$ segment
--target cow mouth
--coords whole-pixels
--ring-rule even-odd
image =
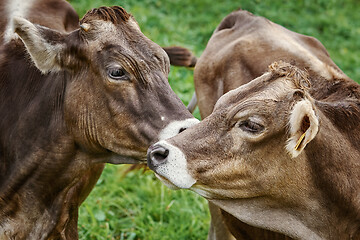
[[[181,189],[175,185],[169,180],[167,178],[160,175],[156,173],[155,172],[155,176],[165,185],[169,188],[173,190],[176,190]]]
[[[213,194],[211,193],[210,189],[205,186],[201,184],[196,183],[190,188],[189,189],[194,192],[207,199],[217,199],[217,197]],[[165,177],[160,175],[157,173],[155,173],[155,175],[164,185],[173,190],[177,190],[182,189],[172,183],[170,180]]]
[[[207,199],[221,199],[223,198],[219,195],[214,194],[210,188],[204,185],[197,183],[190,188],[191,191],[195,192],[201,196]]]

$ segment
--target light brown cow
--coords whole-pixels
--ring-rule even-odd
[[[217,103],[212,114],[197,125],[170,139],[162,141],[150,147],[148,163],[164,183],[173,187],[191,189],[208,199],[238,219],[250,225],[278,232],[296,239],[360,239],[360,206],[359,202],[360,190],[360,86],[349,79],[335,79],[326,89],[321,83],[325,80],[311,75],[289,64],[281,62],[272,64],[268,73],[222,96]],[[243,233],[230,223],[229,227],[235,237],[242,238]]]
[[[196,122],[168,84],[169,59],[161,48],[143,35],[133,17],[120,7],[103,7],[89,11],[80,22],[80,29],[77,14],[67,2],[62,0],[10,0],[0,2],[2,38],[0,48],[0,239],[77,239],[78,207],[90,192],[100,175],[106,163],[144,163],[148,146],[154,142],[174,135]]]
[[[216,102],[221,95],[256,78],[265,72],[268,65],[274,61],[283,60],[289,61],[310,73],[310,81],[313,85],[312,96],[318,100],[333,98],[344,83],[357,87],[332,61],[323,45],[314,38],[292,32],[264,18],[255,16],[245,11],[236,11],[225,18],[215,31],[195,68],[195,84],[202,118],[208,116],[212,111]],[[286,236],[268,231],[255,228],[236,220],[228,212],[222,211],[232,231],[238,239],[286,239]],[[208,239],[231,239],[231,236],[226,234],[226,229],[221,229],[222,220],[218,218],[220,212],[212,205],[211,209],[213,223]],[[200,147],[207,145],[203,142]],[[344,93],[339,92],[338,97]],[[356,121],[351,118],[351,122]]]

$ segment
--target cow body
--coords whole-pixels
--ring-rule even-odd
[[[155,145],[149,153],[149,161],[152,168],[166,184],[183,188],[191,188],[221,208],[222,213],[212,205],[212,218],[224,215],[224,222],[237,239],[286,239],[290,237],[298,239],[358,239],[358,195],[359,124],[359,86],[345,75],[333,62],[322,44],[314,38],[292,32],[264,18],[254,16],[246,11],[237,11],[226,17],[214,32],[203,54],[196,64],[194,78],[199,107],[203,122],[182,135]],[[268,71],[267,66],[273,62],[281,60],[288,62],[306,71],[309,75],[308,80],[309,89],[302,87],[299,92],[291,96],[290,92],[298,87],[287,84],[277,87],[268,81],[270,72],[252,82],[256,78]],[[313,139],[305,139],[312,135],[307,133],[308,121],[300,114],[295,116],[305,121],[300,124],[306,130],[297,129],[292,132],[289,128],[291,121],[296,121],[291,116],[296,100],[305,99],[310,101],[310,107],[302,107],[300,112],[311,109],[315,112],[314,125],[320,125]],[[223,223],[217,219],[217,225],[213,224],[209,239],[223,239],[226,228],[221,228]],[[251,133],[265,131],[262,127],[270,129],[271,135],[265,134],[263,138],[252,137]],[[287,153],[287,142],[291,142],[290,134],[295,134],[297,140]],[[151,161],[152,152],[168,153]],[[184,167],[173,172],[167,162]],[[296,156],[289,153],[297,146],[303,150]],[[179,171],[187,182],[179,183],[177,178]],[[271,122],[261,123],[262,115]],[[285,108],[282,104],[286,102],[292,103]],[[220,96],[228,92],[220,101]],[[293,78],[285,73],[286,78]],[[249,133],[246,137],[242,132]]]
[[[211,114],[217,100],[224,94],[229,91],[249,82],[267,71],[267,67],[272,63],[280,60],[293,63],[301,68],[308,68],[325,78],[330,78],[334,75],[343,78],[347,78],[345,74],[339,69],[331,59],[324,46],[315,38],[296,33],[289,30],[262,17],[255,16],[248,12],[240,10],[229,14],[219,25],[215,30],[207,45],[206,49],[196,63],[196,67],[194,73],[195,90],[197,95],[199,108],[202,119]]]
[[[323,78],[331,79],[333,75],[348,79],[348,78],[334,63],[329,56],[324,46],[315,38],[293,32],[264,18],[255,16],[246,11],[237,11],[230,14],[222,21],[214,32],[204,52],[198,62],[194,74],[194,81],[200,113],[202,118],[207,117],[212,111],[217,101],[221,96],[229,91],[249,82],[264,73],[269,65],[275,61],[281,60],[290,62],[303,69],[311,69]],[[252,227],[235,220],[228,213],[220,213],[219,209],[211,203],[209,203],[210,211],[212,215],[212,219],[221,219],[221,215],[228,215],[223,220],[239,226],[235,227],[243,229],[244,239],[288,239],[288,237],[266,231],[256,230]],[[227,229],[222,226],[222,220],[216,220],[217,224],[212,223],[209,239],[224,239]],[[229,235],[228,239],[233,239]],[[237,239],[243,239],[238,236]]]
[[[25,3],[18,1],[2,1],[0,9],[2,15],[0,27],[3,33],[0,50],[0,239],[77,239],[77,229],[78,207],[90,192],[102,172],[105,163],[144,163],[147,148],[152,142],[175,134],[196,122],[173,92],[167,81],[169,61],[164,51],[142,34],[134,19],[121,7],[104,7],[89,11],[80,22],[75,11],[67,2],[62,0],[44,1],[33,0]]]

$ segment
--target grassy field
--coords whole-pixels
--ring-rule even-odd
[[[171,0],[167,1],[145,0],[126,0],[122,1],[100,0],[71,0],[70,2],[76,9],[81,17],[89,9],[105,5],[121,5],[135,17],[145,35],[162,46],[181,45],[189,48],[199,57],[214,29],[225,16],[232,11],[241,8],[265,17],[286,27],[291,30],[318,38],[326,47],[335,63],[350,77],[359,82],[360,78],[360,3],[356,0],[311,0],[295,1],[263,0],[230,1],[196,0]],[[189,191],[173,191],[169,190],[156,180],[151,172],[132,172],[123,177],[128,166],[114,166],[108,165],[97,185],[80,209],[79,227],[80,239],[130,239],[155,240],[206,239],[209,217],[206,201]],[[192,70],[172,67],[169,78],[170,84],[186,105],[190,99],[193,91]],[[200,116],[196,111],[195,116]]]

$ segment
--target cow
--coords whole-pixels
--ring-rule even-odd
[[[151,143],[175,135],[197,122],[171,89],[167,79],[169,71],[169,60],[164,50],[144,36],[134,18],[121,7],[101,7],[88,11],[80,21],[77,14],[70,4],[62,0],[9,0],[0,2],[1,21],[0,71],[0,239],[77,239],[78,208],[91,191],[98,179],[106,163],[125,164],[146,162],[146,152]]]
[[[194,75],[195,88],[201,117],[205,119],[212,113],[217,102],[222,95],[245,84],[262,75],[272,62],[281,60],[289,62],[301,69],[305,69],[309,74],[309,80],[312,85],[310,95],[317,101],[323,101],[331,105],[343,106],[344,112],[333,112],[331,118],[346,121],[343,114],[349,114],[348,124],[343,122],[347,129],[355,126],[357,121],[357,108],[346,110],[353,102],[358,102],[357,93],[358,85],[355,83],[340,70],[331,59],[325,48],[317,39],[290,31],[262,17],[255,16],[245,10],[239,10],[230,14],[221,22],[212,35],[204,52],[196,64]],[[250,225],[231,215],[234,211],[221,202],[216,202],[222,208],[221,212],[214,204],[212,199],[209,204],[212,217],[212,223],[209,234],[209,239],[234,239],[224,226],[224,222],[238,239],[290,239],[289,235],[298,239],[298,235],[291,234],[285,235],[254,227],[259,225],[250,221]],[[226,156],[231,157],[230,146],[219,146],[214,142],[212,147],[220,152],[215,154],[213,150],[208,149],[210,143],[215,137],[212,132],[203,132],[212,137],[208,142],[204,139],[195,147],[195,139],[190,139],[194,146],[190,152],[186,149],[182,152],[185,156],[192,155],[193,161],[196,159],[201,169],[197,168],[200,172],[209,173],[206,161],[202,159],[204,151],[208,154],[214,154],[213,164],[220,164],[226,161]],[[317,189],[330,186],[324,179],[317,179]],[[358,138],[350,143],[355,145],[355,155],[358,150]],[[353,175],[349,174],[348,181],[355,181]],[[356,132],[349,134],[351,139],[356,138]],[[343,86],[348,86],[348,92],[342,92]],[[150,155],[154,155],[149,151],[148,160],[153,165]],[[182,147],[182,141],[173,140]],[[218,172],[223,174],[230,179],[234,178],[222,172]],[[199,154],[193,151],[198,146]],[[350,164],[356,164],[351,157]],[[271,229],[280,233],[280,229]],[[347,94],[355,99],[348,99]],[[214,111],[213,120],[217,116]],[[174,175],[182,171],[178,169]],[[223,153],[224,159],[220,160],[221,156]],[[201,124],[203,126],[211,120]],[[207,129],[215,130],[211,126]],[[257,127],[256,124],[248,127]],[[332,190],[336,193],[335,189],[331,186]],[[195,136],[201,136],[197,132]],[[322,171],[328,171],[325,167]],[[183,164],[185,168],[186,163],[178,163]],[[215,126],[219,127],[220,122]]]
[[[326,80],[284,62],[276,62],[270,65],[270,71],[242,86],[225,94],[218,100],[212,113],[200,123],[175,137],[161,141],[149,148],[148,164],[164,183],[174,188],[191,189],[209,200],[234,217],[250,225],[281,233],[295,239],[360,239],[360,206],[359,202],[360,186],[360,85],[349,79],[340,79]],[[229,221],[227,225],[236,238],[243,239],[244,234],[235,222]]]

